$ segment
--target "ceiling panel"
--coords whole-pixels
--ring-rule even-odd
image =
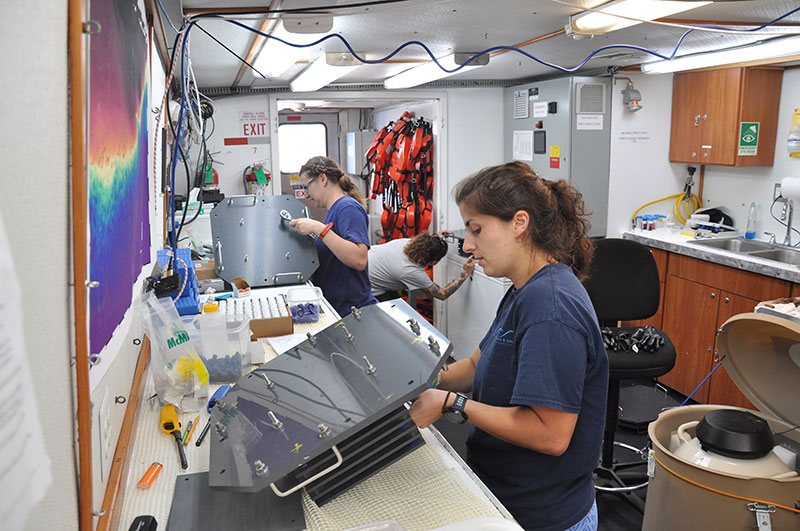
[[[473,52],[500,45],[514,45],[563,29],[570,15],[581,11],[580,6],[592,7],[602,4],[602,0],[570,0],[571,7],[554,0],[525,1],[521,0],[410,0],[392,4],[334,10],[333,32],[345,37],[356,51],[366,53],[369,59],[385,56],[407,41],[420,40],[438,57],[455,51]],[[612,45],[636,45],[668,56],[685,29],[651,24],[642,24],[591,39],[576,40],[562,34],[522,47],[524,51],[544,61],[570,67],[576,66],[595,49]],[[798,7],[797,1],[779,0],[729,1],[718,2],[677,15],[673,18],[720,22],[766,22]],[[239,60],[199,30],[193,29],[191,35],[191,60],[199,85],[206,88],[231,86],[239,69]],[[554,74],[554,70],[516,52],[510,52],[492,57],[488,66],[449,77],[451,81],[523,79]],[[684,40],[677,55],[742,44],[765,38],[761,35],[724,34],[695,31]],[[255,34],[221,20],[204,20],[199,24],[241,57],[246,55]],[[656,59],[644,52],[623,48],[602,51],[586,67],[626,66]],[[407,64],[365,65],[340,79],[339,83],[376,83],[413,65]],[[259,79],[248,71],[239,86],[284,86],[304,68],[305,64],[298,64],[281,77],[272,79]],[[265,6],[267,1],[183,0],[183,7],[189,9],[220,7]],[[299,61],[311,61],[325,51],[332,52],[346,51],[344,44],[334,38],[321,44],[304,50],[299,54]],[[285,8],[352,5],[353,0],[293,0],[282,2]],[[429,58],[420,46],[412,45],[395,55],[393,60],[418,60]],[[250,27],[259,27],[261,16],[242,16],[239,22]],[[800,31],[800,12],[780,22],[796,24],[785,29]]]

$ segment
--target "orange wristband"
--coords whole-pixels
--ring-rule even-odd
[[[318,236],[320,239],[324,237],[330,230],[333,227],[334,223],[330,221],[320,233]]]

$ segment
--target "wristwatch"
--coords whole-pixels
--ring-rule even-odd
[[[444,417],[449,421],[458,424],[462,424],[466,422],[468,418],[468,416],[464,410],[466,403],[469,398],[465,393],[457,392],[455,398],[453,405],[445,410]]]

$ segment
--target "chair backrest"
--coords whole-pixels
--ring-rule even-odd
[[[601,324],[621,320],[634,320],[650,318],[658,310],[660,295],[660,282],[656,262],[649,248],[635,241],[611,238],[594,241],[595,249],[588,278],[583,283],[589,295]]]

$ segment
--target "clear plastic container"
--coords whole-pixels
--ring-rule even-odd
[[[235,382],[243,375],[244,366],[251,364],[249,348],[250,342],[250,332],[249,319],[245,318],[241,320],[226,320],[224,315],[216,313],[210,313],[189,317],[184,317],[184,322],[190,337],[199,348],[198,354],[203,361],[209,373],[209,381],[213,383],[230,383]]]
[[[286,299],[289,306],[293,322],[298,323],[310,323],[317,322],[319,318],[319,308],[322,295],[321,289],[317,287],[304,286],[288,289]]]

